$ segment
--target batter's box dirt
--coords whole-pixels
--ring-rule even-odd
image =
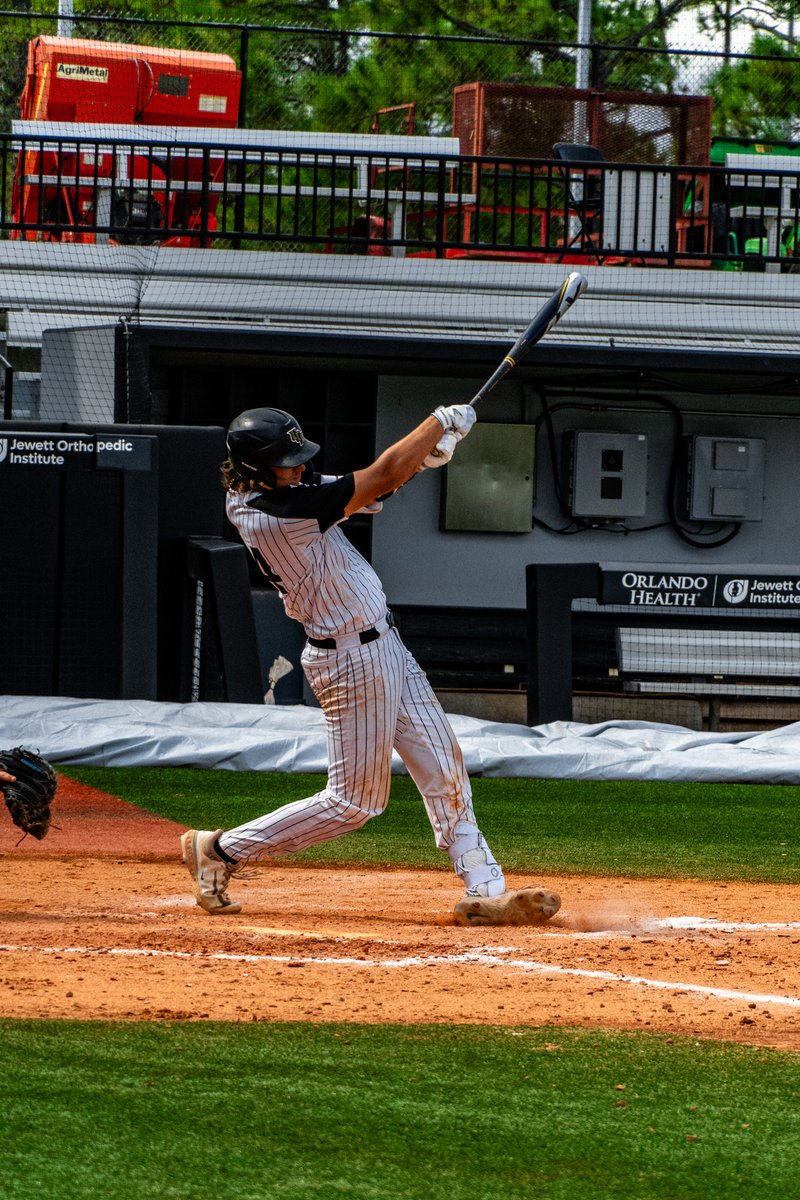
[[[177,841],[183,829],[90,789],[59,789],[55,831],[41,844],[29,838],[18,847],[9,822],[0,829],[0,1016],[41,1018],[282,1020],[570,1025],[660,1031],[800,1050],[800,887],[575,877],[536,879],[561,893],[564,908],[544,928],[458,928],[449,917],[460,887],[449,869],[421,872],[266,865],[251,879],[233,881],[244,911],[232,917],[210,917],[195,905]],[[511,887],[532,881],[512,875]]]

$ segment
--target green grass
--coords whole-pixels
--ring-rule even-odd
[[[183,1022],[130,1023],[0,1020],[0,1093],[3,1097],[0,1173],[3,1200],[345,1200],[780,1200],[797,1194],[800,1171],[800,1060],[797,1054],[693,1039],[566,1028]],[[793,789],[786,787],[477,779],[474,783],[479,822],[509,869],[797,882],[800,877]],[[206,827],[229,826],[320,788],[323,777],[186,770],[69,767],[64,773],[181,823]],[[411,781],[397,777],[387,812],[358,832],[298,857],[296,861],[403,866],[447,865],[434,849],[422,806]]]
[[[561,873],[797,883],[800,879],[800,851],[795,788],[777,785],[694,784],[654,782],[558,781],[526,779],[473,780],[476,813],[487,839],[508,870],[555,875]],[[230,827],[321,788],[323,776],[273,774],[169,768],[112,768],[64,767],[64,773],[178,822],[201,828]],[[359,831],[298,856],[298,862],[417,867],[443,866],[443,855],[434,849],[430,829],[417,791],[408,777],[395,777],[388,810]]]
[[[800,1162],[800,1073],[795,1055],[674,1038],[559,1029],[202,1023],[145,1024],[0,1021],[0,1086],[4,1098],[0,1166],[4,1200],[325,1200],[337,1197],[376,1200],[712,1200],[780,1200],[796,1194]]]

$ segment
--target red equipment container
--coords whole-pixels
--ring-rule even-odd
[[[230,56],[165,48],[42,36],[29,43],[26,83],[20,99],[21,120],[59,123],[61,136],[66,136],[65,125],[79,122],[81,136],[103,137],[106,125],[131,125],[130,138],[136,138],[136,125],[182,127],[233,128],[237,126],[241,76]],[[88,146],[77,155],[75,147],[37,149],[34,142],[19,156],[12,200],[12,221],[30,225],[52,224],[53,229],[13,231],[11,236],[31,240],[95,242],[94,232],[81,233],[80,225],[110,224],[127,229],[113,240],[129,242],[161,242],[166,245],[200,245],[206,241],[198,235],[164,237],[159,230],[177,227],[201,230],[201,185],[218,183],[224,169],[224,159],[217,154],[207,158],[204,179],[203,156],[171,152],[168,156],[149,154],[146,148],[97,154]],[[214,191],[206,193],[206,230],[216,229]]]
[[[709,163],[711,132],[712,99],[704,96],[614,91],[500,83],[475,82],[453,88],[453,135],[458,137],[463,155],[509,156],[550,159],[555,143],[588,142],[602,152],[607,161],[701,166]],[[583,132],[579,138],[575,134],[576,117],[582,108]]]

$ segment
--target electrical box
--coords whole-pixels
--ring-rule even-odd
[[[575,517],[616,519],[623,517],[642,517],[646,514],[648,448],[646,435],[638,433],[619,433],[604,431],[570,431],[566,436],[567,485],[570,511]]]
[[[687,443],[686,482],[686,514],[691,520],[723,522],[758,521],[762,520],[765,458],[765,443],[763,439],[704,436],[691,436]]]
[[[531,424],[495,424],[479,422],[458,446],[453,458],[446,468],[442,500],[441,529],[449,531],[462,531],[510,533],[529,533],[532,527],[535,426]]]

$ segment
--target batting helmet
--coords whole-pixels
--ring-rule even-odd
[[[259,408],[245,411],[235,418],[228,429],[227,442],[228,454],[235,467],[256,479],[265,479],[271,483],[270,469],[274,467],[293,467],[306,463],[320,451],[320,445],[305,438],[297,420],[287,412],[274,408]]]

